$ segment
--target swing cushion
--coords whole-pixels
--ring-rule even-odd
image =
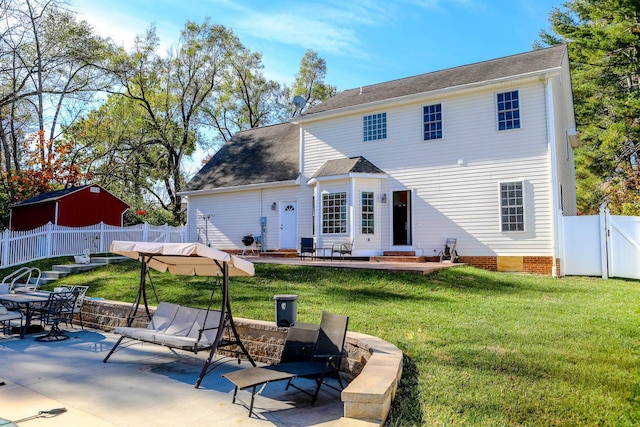
[[[165,302],[160,302],[147,328],[129,327],[117,327],[113,332],[127,338],[195,352],[211,348],[215,341],[221,318],[221,311],[187,307]]]

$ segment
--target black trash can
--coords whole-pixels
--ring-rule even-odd
[[[295,325],[297,314],[297,295],[275,295],[274,298],[276,302],[276,323],[278,327],[287,327]]]

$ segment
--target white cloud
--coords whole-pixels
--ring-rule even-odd
[[[90,0],[75,0],[72,9],[78,12],[78,18],[86,21],[93,26],[97,34],[110,38],[118,45],[128,49],[132,48],[136,36],[145,33],[153,23],[156,27],[156,33],[160,39],[160,45],[159,52],[164,52],[178,40],[181,28],[175,21],[170,21],[171,17],[156,19],[149,15],[141,15],[134,5],[135,3],[122,2],[116,7],[108,2],[98,2]]]
[[[294,44],[320,51],[335,53],[347,53],[352,51],[359,43],[354,31],[350,28],[344,28],[325,21],[292,15],[284,14],[258,14],[240,23],[240,30],[255,37],[287,44]]]
[[[335,0],[326,0],[312,3],[279,2],[277,10],[265,4],[261,11],[254,8],[235,6],[235,13],[231,27],[238,33],[261,39],[328,53],[352,57],[362,57],[363,42],[358,35],[362,27],[377,27],[392,19],[392,5],[377,5],[373,2]]]

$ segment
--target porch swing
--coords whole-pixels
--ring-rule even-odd
[[[253,264],[243,259],[198,243],[183,244],[175,243],[160,244],[154,243],[114,241],[111,246],[111,252],[139,260],[141,264],[140,282],[136,298],[127,318],[127,326],[115,328],[114,333],[122,335],[102,362],[105,363],[124,341],[130,342],[141,341],[196,353],[203,350],[209,350],[209,355],[194,386],[199,387],[205,375],[214,369],[220,363],[213,360],[218,348],[238,355],[238,360],[244,355],[254,367],[257,366],[241,341],[233,320],[229,296],[229,276],[250,276],[254,274]],[[147,299],[147,276],[154,295],[158,300],[150,275],[149,268],[162,272],[168,271],[175,275],[215,277],[207,309],[193,308],[165,302],[159,302],[154,314],[150,312]],[[148,319],[148,327],[136,327],[133,322],[141,317],[137,315],[143,303],[145,312],[142,317]],[[222,298],[220,310],[211,308],[214,298],[216,287],[221,288]]]

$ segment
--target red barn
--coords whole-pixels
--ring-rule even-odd
[[[77,227],[93,225],[102,222],[109,225],[122,226],[124,212],[128,209],[129,205],[96,184],[91,184],[42,194],[10,206],[10,231],[22,231],[34,229],[50,222],[63,226]]]

